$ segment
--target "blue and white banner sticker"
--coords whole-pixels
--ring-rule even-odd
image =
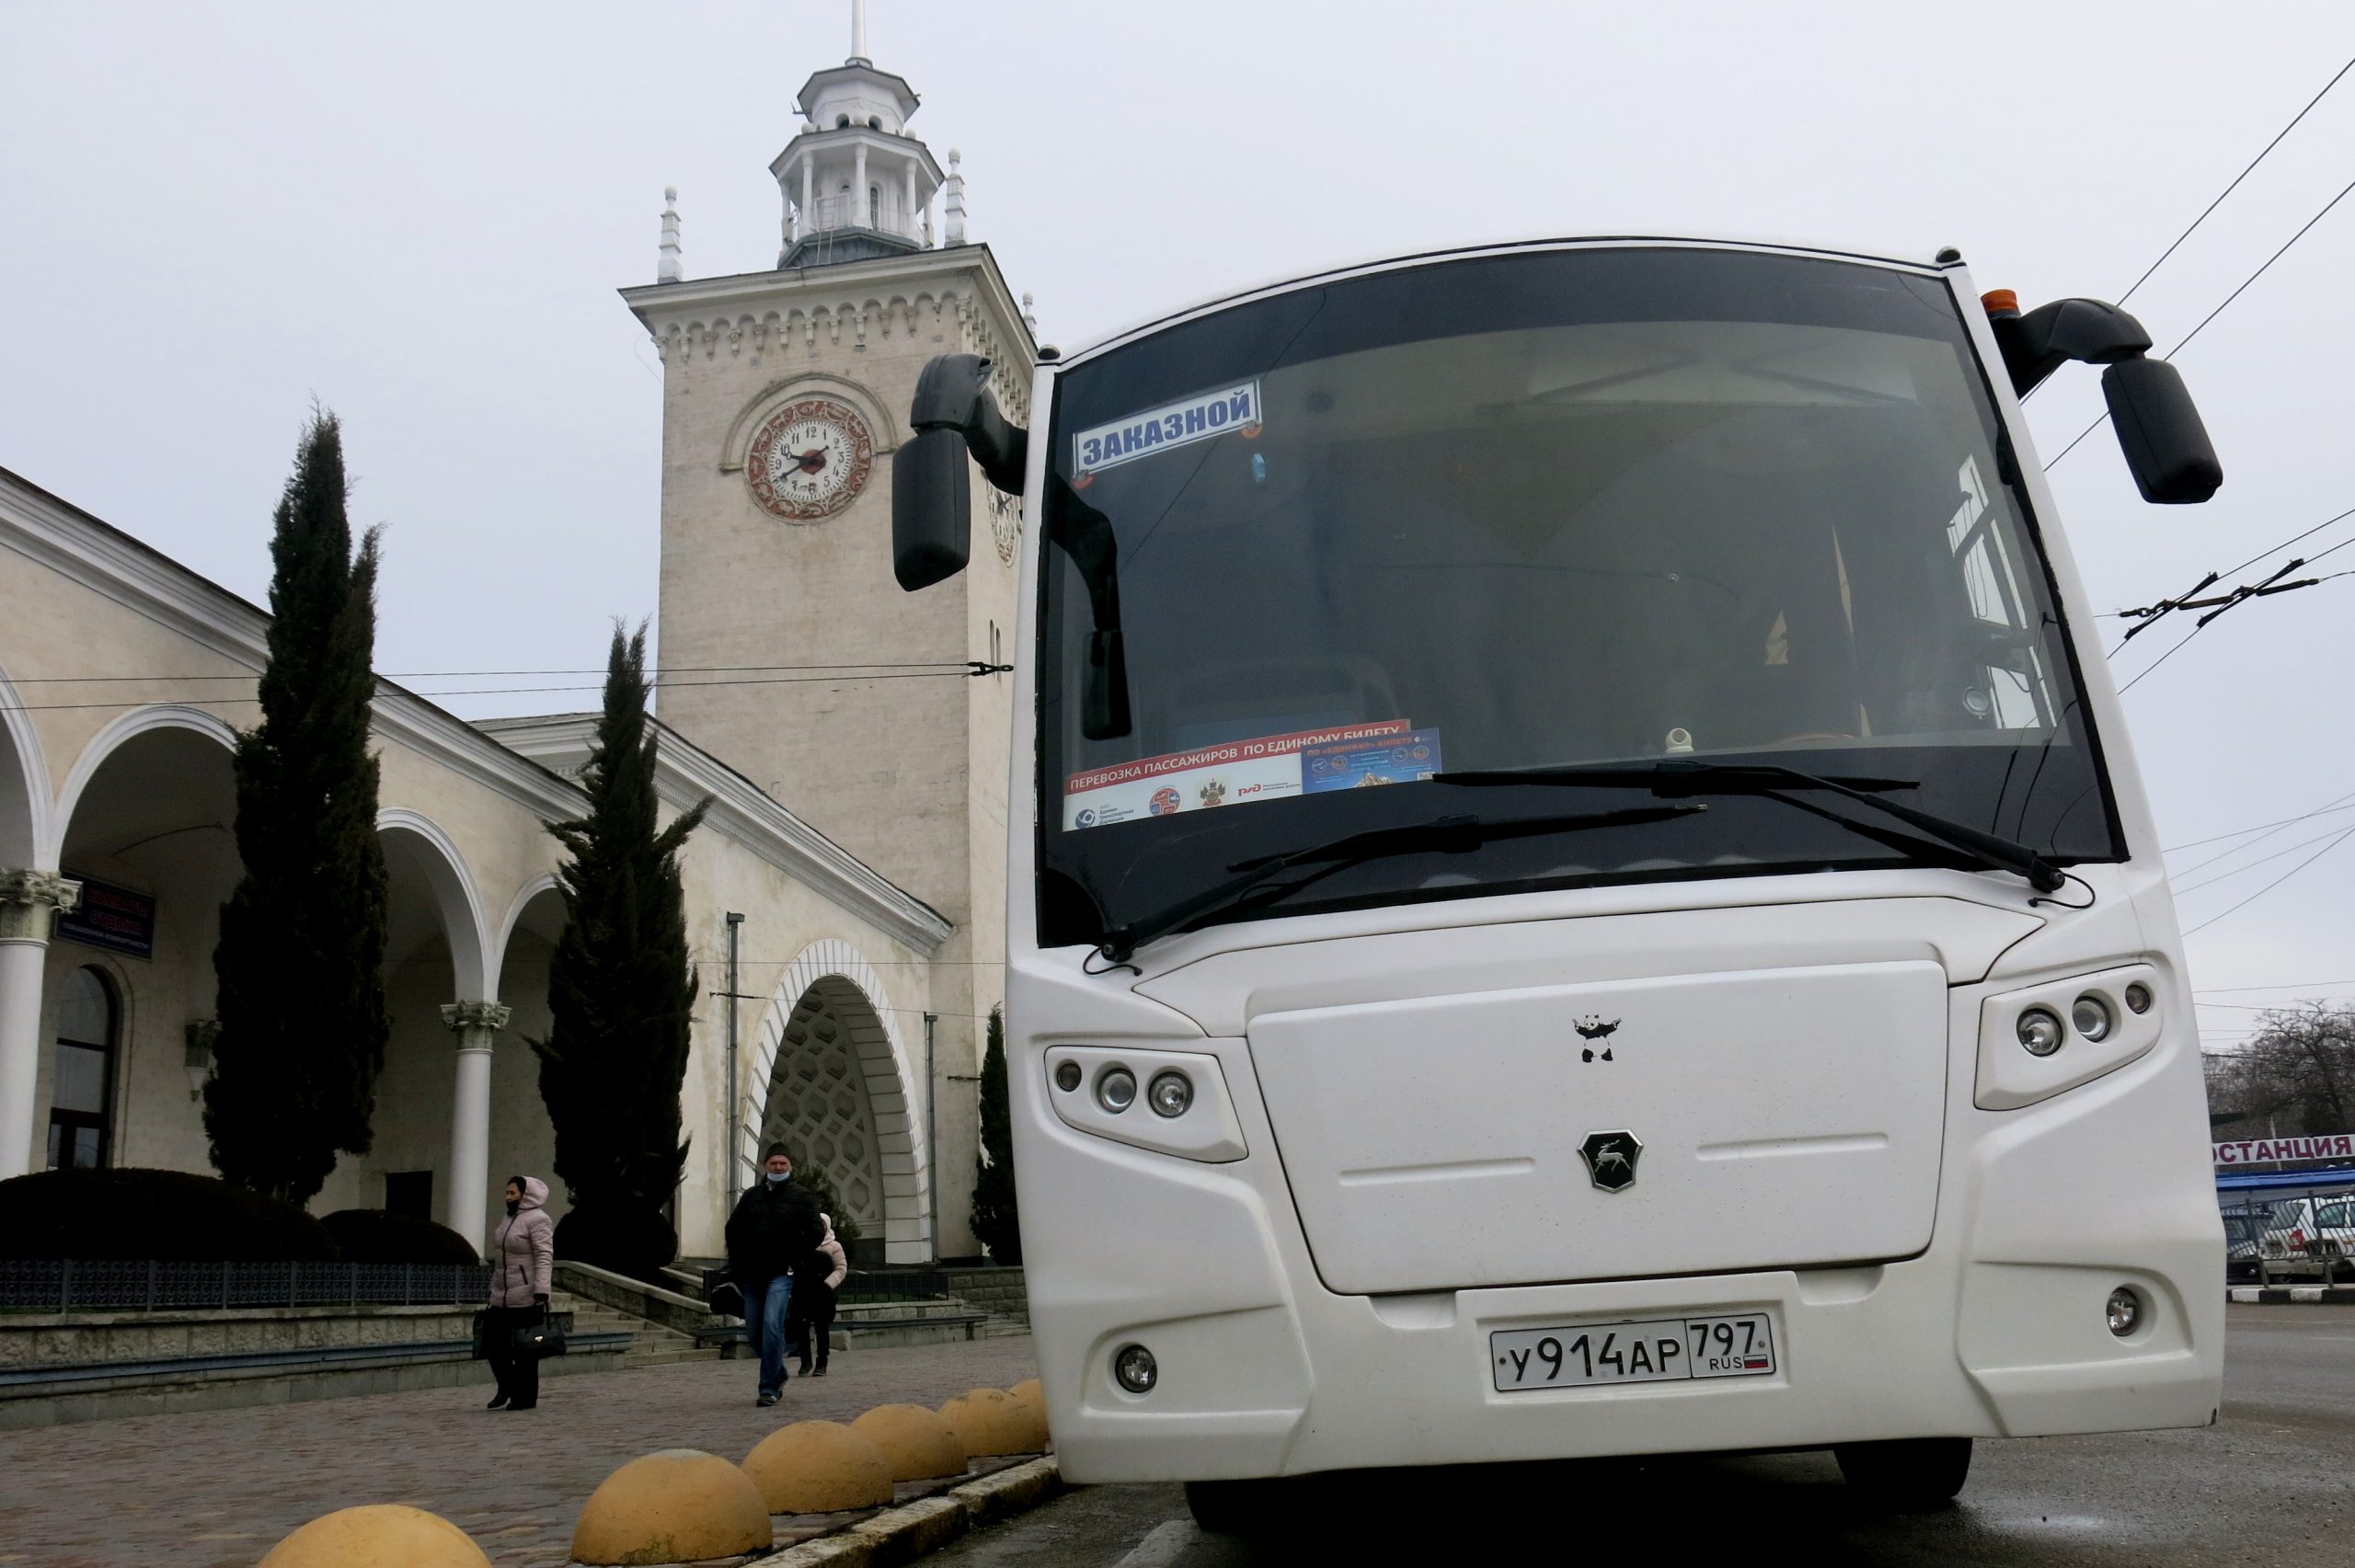
[[[1185,445],[1242,428],[1255,431],[1261,420],[1260,387],[1257,379],[1191,397],[1079,432],[1074,436],[1074,468],[1079,474],[1094,474],[1171,447]]]

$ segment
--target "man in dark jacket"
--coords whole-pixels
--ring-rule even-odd
[[[762,1182],[742,1195],[727,1222],[725,1233],[730,1276],[742,1291],[747,1332],[759,1360],[759,1406],[775,1405],[786,1379],[787,1325],[796,1266],[819,1246],[824,1231],[814,1197],[791,1185],[791,1161],[782,1142],[767,1147]]]

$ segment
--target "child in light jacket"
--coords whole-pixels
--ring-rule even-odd
[[[827,1373],[831,1332],[835,1316],[837,1290],[847,1274],[846,1254],[831,1224],[830,1215],[819,1216],[824,1231],[818,1247],[797,1266],[791,1303],[789,1341],[798,1346],[801,1374],[821,1376]]]

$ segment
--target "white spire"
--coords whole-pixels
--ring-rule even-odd
[[[658,268],[658,282],[676,282],[683,279],[682,253],[679,215],[676,210],[677,192],[675,187],[666,187],[664,194],[666,205],[662,212]]]
[[[865,0],[852,0],[852,20],[853,26],[851,57],[853,61],[865,62],[868,60],[867,41],[866,10]]]
[[[948,155],[949,174],[946,183],[946,229],[945,241],[948,246],[960,246],[966,243],[964,188],[963,177],[959,171],[960,153],[952,147]]]

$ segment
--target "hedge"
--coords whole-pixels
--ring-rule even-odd
[[[0,1182],[0,1258],[210,1262],[333,1262],[344,1256],[334,1236],[322,1223],[293,1204],[231,1185],[218,1178],[175,1171],[121,1168],[48,1170]]]
[[[354,1208],[331,1212],[321,1222],[339,1247],[343,1260],[356,1263],[463,1265],[478,1262],[475,1249],[462,1235],[443,1225],[426,1219],[375,1209]]]

